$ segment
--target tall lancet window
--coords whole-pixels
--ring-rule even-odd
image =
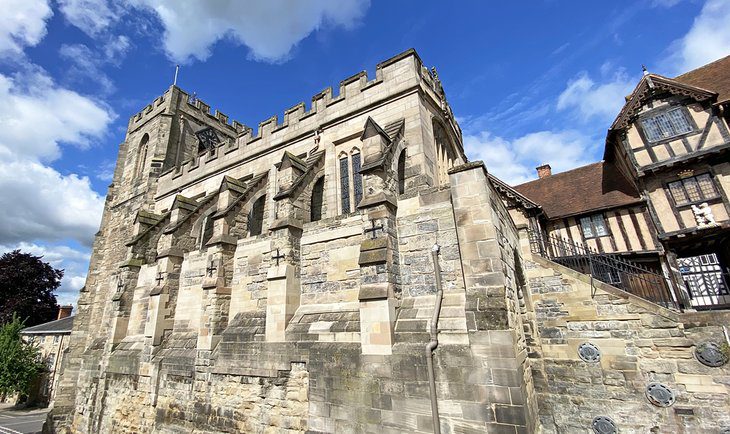
[[[362,199],[363,194],[362,185],[362,175],[360,174],[361,162],[361,153],[356,153],[352,155],[352,162],[353,184],[354,204],[355,210]]]
[[[406,151],[407,150],[403,149],[399,156],[397,166],[398,191],[398,194],[405,194],[405,177],[406,155]]]
[[[248,217],[248,231],[250,236],[256,236],[261,234],[263,229],[264,210],[266,198],[265,194],[255,201],[252,207]]]
[[[342,213],[346,214],[350,213],[350,200],[349,177],[349,169],[348,158],[345,154],[345,156],[341,157],[339,161],[340,165],[340,177],[341,199]]]
[[[310,221],[314,222],[322,219],[324,200],[324,177],[320,177],[315,183],[313,187],[311,199],[310,210]]]
[[[135,170],[135,177],[140,177],[143,173],[146,166],[146,162],[148,150],[149,135],[145,133],[140,142],[138,149],[136,165]]]

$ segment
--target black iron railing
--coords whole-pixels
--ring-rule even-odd
[[[589,275],[593,278],[665,307],[679,309],[681,304],[674,294],[670,280],[664,276],[644,266],[635,263],[616,254],[598,252],[584,245],[575,243],[554,235],[542,235],[531,230],[530,235],[531,252],[579,272]]]

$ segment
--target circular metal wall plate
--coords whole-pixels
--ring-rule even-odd
[[[593,419],[592,424],[592,428],[595,434],[614,434],[618,433],[617,427],[614,421],[610,417],[604,416],[598,416]]]
[[[646,396],[649,401],[653,404],[660,407],[668,407],[672,405],[675,401],[675,395],[673,391],[666,386],[662,384],[658,383],[650,383],[646,389]]]
[[[703,342],[697,345],[695,349],[695,356],[700,363],[710,367],[719,367],[727,363],[728,357],[723,352],[720,346],[716,343],[707,341],[708,342]]]
[[[578,350],[578,354],[581,359],[586,362],[594,363],[600,360],[601,353],[599,348],[595,345],[589,342],[586,342],[579,345]]]

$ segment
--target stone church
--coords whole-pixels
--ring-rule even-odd
[[[680,259],[712,254],[717,261],[726,261],[728,221],[728,67],[716,68],[705,83],[646,74],[609,131],[604,161],[585,169],[542,177],[533,184],[510,186],[490,174],[483,163],[466,160],[461,134],[435,69],[428,70],[413,49],[377,64],[375,78],[361,72],[342,81],[337,94],[330,88],[251,129],[174,86],[130,119],[109,190],[47,430],[60,433],[671,433],[725,433],[730,431],[730,379],[727,299],[722,299],[725,268],[682,270]],[[721,278],[700,289],[681,277],[691,271]]]

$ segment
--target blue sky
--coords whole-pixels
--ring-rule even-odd
[[[363,69],[374,75],[375,64],[406,49],[415,47],[426,64],[437,68],[452,107],[462,127],[468,157],[485,160],[490,171],[513,184],[534,178],[534,166],[547,161],[558,172],[600,159],[605,132],[646,65],[651,72],[673,76],[730,54],[730,2],[723,0],[656,0],[599,2],[540,0],[529,2],[447,2],[335,0],[202,1],[120,0],[0,0],[0,200],[0,252],[18,248],[38,254],[67,271],[58,300],[73,303],[84,281],[93,235],[97,230],[119,143],[123,141],[128,119],[171,85],[176,63],[181,65],[178,85],[234,119],[253,127],[301,101],[309,104],[312,95]]]

